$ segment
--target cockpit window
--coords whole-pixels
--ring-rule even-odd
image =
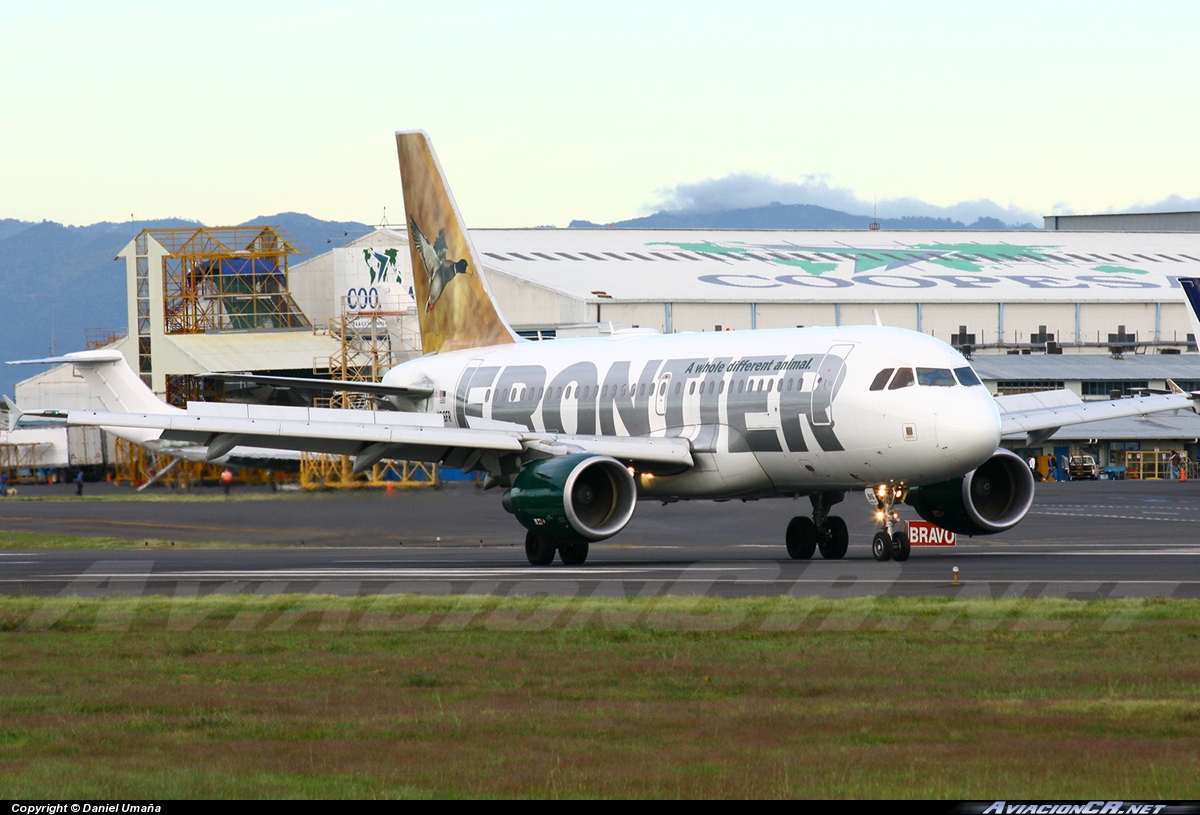
[[[951,387],[957,385],[954,377],[949,369],[925,368],[916,368],[918,383],[922,386]]]
[[[893,368],[887,368],[880,371],[876,376],[871,384],[869,389],[872,391],[879,391],[884,389],[888,381],[894,370]]]
[[[965,386],[972,386],[981,385],[982,383],[971,367],[967,366],[962,368],[954,369],[960,383]]]
[[[888,388],[890,390],[894,390],[915,384],[915,379],[912,369],[908,368],[902,368],[897,370],[896,374]]]

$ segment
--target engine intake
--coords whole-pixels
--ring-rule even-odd
[[[503,505],[529,530],[560,541],[585,540],[602,540],[617,534],[627,525],[635,509],[637,494],[632,476],[621,463],[609,457],[591,454],[579,454],[535,461],[525,466],[503,498]]]
[[[963,476],[933,485],[910,489],[907,501],[923,519],[958,534],[975,535],[995,534],[1010,529],[1024,518],[1032,504],[1034,493],[1033,476],[1024,460],[1009,450],[1001,448],[981,466]]]

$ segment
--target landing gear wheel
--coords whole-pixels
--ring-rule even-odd
[[[880,561],[886,561],[891,559],[892,555],[893,543],[886,532],[881,531],[875,534],[872,541],[872,550],[875,560]]]
[[[847,527],[843,519],[837,516],[830,516],[826,520],[827,539],[818,544],[822,556],[827,559],[840,559],[844,557],[848,548],[849,536]]]
[[[794,559],[804,560],[811,559],[817,546],[818,536],[816,526],[810,518],[802,516],[796,516],[789,522],[786,533],[786,545],[789,556]]]
[[[578,542],[564,543],[559,546],[559,556],[563,564],[573,566],[582,565],[586,560],[588,553],[589,545],[587,541],[580,541]]]
[[[525,546],[526,555],[530,565],[543,566],[553,563],[556,547],[552,539],[538,535],[531,531],[527,531]]]
[[[897,532],[892,535],[892,555],[893,559],[899,562],[905,561],[909,558],[911,550],[910,542],[907,535],[902,532]]]

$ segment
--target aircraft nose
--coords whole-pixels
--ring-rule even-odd
[[[964,394],[943,405],[935,414],[935,436],[938,447],[957,465],[965,471],[976,468],[992,456],[999,445],[1001,422],[993,399],[985,388],[977,388],[974,393]]]

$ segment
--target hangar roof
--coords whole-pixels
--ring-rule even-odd
[[[928,302],[1157,302],[1181,299],[1176,276],[1200,276],[1200,234],[1009,231],[998,232],[798,231],[549,229],[471,230],[483,265],[587,301],[700,302],[893,302],[898,298]]]

